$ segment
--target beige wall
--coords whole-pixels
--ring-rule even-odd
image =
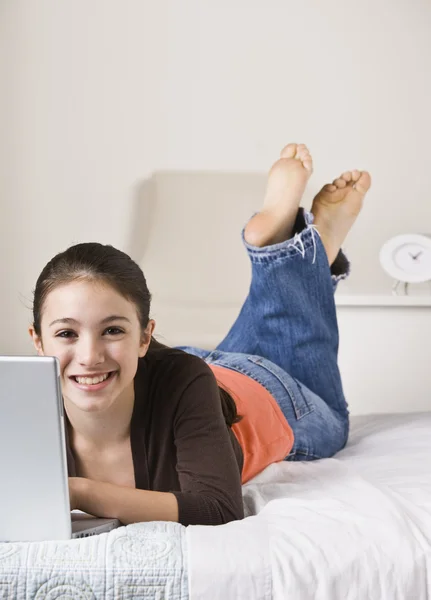
[[[347,244],[356,269],[351,285],[357,291],[385,291],[391,282],[379,272],[377,252],[387,236],[405,231],[431,231],[428,171],[431,119],[428,112],[431,87],[431,4],[423,0],[372,1],[310,0],[306,2],[241,0],[211,2],[163,0],[91,0],[1,0],[0,7],[0,198],[1,206],[0,237],[2,290],[0,353],[32,352],[27,334],[32,293],[38,273],[53,254],[80,240],[108,242],[130,251],[148,271],[148,282],[156,298],[188,293],[156,275],[160,271],[145,253],[146,180],[153,171],[211,171],[219,174],[216,187],[221,198],[229,193],[230,178],[219,173],[251,174],[246,186],[256,181],[255,191],[264,188],[264,174],[286,141],[305,141],[314,153],[316,169],[305,199],[306,204],[323,183],[349,167],[368,168],[375,180],[364,211]],[[199,225],[212,233],[204,239],[217,239],[222,216],[213,219],[216,196],[199,193],[192,202],[201,201]],[[239,303],[247,279],[218,271],[223,301],[232,308]],[[185,285],[203,291],[195,281],[195,272],[201,265],[184,273]],[[178,334],[166,320],[160,331],[167,338]],[[248,201],[243,198],[234,216],[239,224]],[[226,245],[237,230],[227,226],[223,240]],[[202,256],[211,263],[214,249],[208,246]],[[184,219],[182,226],[193,234],[193,220]],[[178,231],[173,227],[170,242],[176,242]]]

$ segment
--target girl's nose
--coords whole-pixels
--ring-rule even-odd
[[[80,364],[89,368],[101,363],[104,362],[103,348],[103,344],[101,342],[91,339],[81,341],[78,349],[77,350],[77,360]]]

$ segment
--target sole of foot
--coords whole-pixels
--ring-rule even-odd
[[[314,221],[327,253],[329,264],[333,263],[347,235],[359,214],[362,208],[364,198],[371,185],[371,178],[369,172],[354,170],[345,172],[331,184],[326,184],[313,200],[311,211],[314,216]]]
[[[262,210],[249,221],[245,229],[245,239],[249,244],[260,247],[279,243],[291,237],[293,227],[302,196],[313,169],[312,159],[308,149],[304,144],[291,143],[284,147],[280,154],[280,158],[274,163],[269,172],[265,197]]]

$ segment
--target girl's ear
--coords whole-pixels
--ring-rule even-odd
[[[156,324],[154,320],[149,320],[148,324],[143,334],[141,341],[139,352],[139,357],[143,357],[147,353],[155,327]]]
[[[33,344],[39,356],[44,356],[44,354],[42,342],[41,338],[35,333],[34,329],[31,325],[28,330],[31,338],[32,338]]]

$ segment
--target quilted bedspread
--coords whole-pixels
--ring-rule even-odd
[[[134,599],[157,600],[171,599],[176,600],[185,600],[189,599],[185,527],[177,523],[153,522],[120,527],[108,533],[75,540],[25,543],[0,543],[0,600],[130,600]]]
[[[353,417],[348,446],[333,458],[310,462],[282,462],[271,465],[243,487],[243,495],[247,518],[216,527],[192,526],[163,522],[136,524],[116,529],[108,533],[72,541],[0,544],[0,600],[311,600],[428,600],[431,596],[431,412]]]

